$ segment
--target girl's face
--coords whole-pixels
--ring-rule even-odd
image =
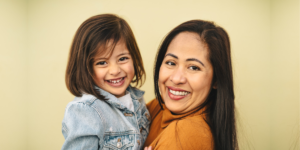
[[[116,96],[116,97],[120,97],[124,95],[125,93],[126,88],[128,87],[132,80],[135,72],[134,69],[132,58],[128,50],[124,41],[120,40],[116,45],[111,54],[110,50],[109,52],[112,41],[112,39],[108,44],[108,48],[103,52],[95,56],[93,64],[94,78],[95,82],[97,86],[106,91]]]
[[[209,57],[209,53],[208,49],[205,44],[201,41],[199,36],[195,33],[187,32],[182,32],[175,37],[171,42],[168,48],[161,66],[159,74],[159,87],[162,97],[167,108],[172,112],[176,114],[182,114],[190,111],[201,105],[205,101],[209,94],[211,89],[213,74],[213,68],[208,58]]]

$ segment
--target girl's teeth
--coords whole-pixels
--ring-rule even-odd
[[[190,92],[180,91],[174,91],[170,89],[169,88],[170,93],[172,93],[174,95],[178,95],[183,96],[188,94]]]
[[[123,78],[122,78],[118,80],[110,80],[110,82],[115,84],[116,83],[120,83],[118,82],[122,81]]]

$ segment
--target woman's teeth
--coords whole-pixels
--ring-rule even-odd
[[[169,88],[170,93],[174,94],[172,95],[177,95],[184,96],[188,94],[190,92],[182,91],[174,91],[170,89]]]
[[[114,84],[118,83],[124,79],[125,78],[121,78],[117,80],[106,80],[109,82]]]

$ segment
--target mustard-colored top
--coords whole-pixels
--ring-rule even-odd
[[[203,109],[199,110],[194,110],[185,114],[179,115],[174,115],[163,105],[164,110],[161,109],[157,100],[155,99],[147,104],[147,107],[151,115],[152,122],[150,128],[149,133],[144,146],[147,147],[151,145],[153,150],[178,150],[213,150],[213,139],[212,134],[208,125],[205,120],[205,116],[203,112]]]

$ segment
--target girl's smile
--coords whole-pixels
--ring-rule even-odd
[[[120,78],[108,80],[104,80],[110,85],[116,87],[122,86],[124,83],[124,81],[125,77],[122,77]]]

